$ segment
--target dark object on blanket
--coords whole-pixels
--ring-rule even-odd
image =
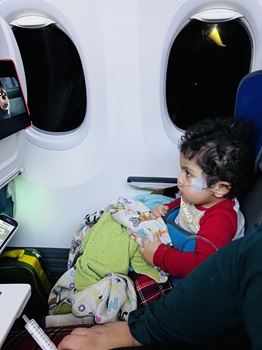
[[[168,197],[174,198],[175,199],[178,192],[178,190],[177,186],[168,188],[164,189],[160,189],[154,190],[150,193],[155,194],[164,195]]]
[[[0,256],[0,283],[27,283],[31,285],[31,296],[24,311],[24,312],[30,319],[34,318],[38,323],[42,317],[48,313],[48,297],[51,290],[51,278],[49,273],[45,266],[40,254],[36,249],[30,248],[25,249],[12,249],[4,251]],[[20,328],[20,326],[24,329],[24,321],[20,318],[15,322],[15,327]]]

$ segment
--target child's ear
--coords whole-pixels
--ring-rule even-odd
[[[230,190],[231,186],[232,185],[228,182],[224,181],[218,181],[214,186],[213,188],[215,197],[220,198],[224,197]]]

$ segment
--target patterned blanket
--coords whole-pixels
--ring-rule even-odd
[[[62,325],[77,323],[80,317],[84,317],[87,324],[94,322],[99,323],[110,322],[117,319],[127,319],[129,313],[137,307],[136,292],[134,286],[127,276],[130,270],[149,277],[156,283],[164,283],[169,279],[167,275],[155,267],[147,265],[139,252],[142,237],[152,241],[154,231],[158,232],[162,243],[171,244],[167,228],[162,218],[155,220],[150,219],[150,208],[139,200],[119,197],[93,214],[88,214],[85,219],[85,224],[74,233],[68,263],[68,270],[56,283],[49,296],[49,315],[46,319],[47,326],[57,325],[57,315],[63,315]],[[163,196],[163,202],[169,200]],[[121,281],[115,284],[116,280]]]

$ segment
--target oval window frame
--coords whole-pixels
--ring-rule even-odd
[[[177,144],[177,133],[184,133],[184,129],[180,128],[174,124],[169,115],[166,98],[166,88],[167,70],[170,53],[173,44],[176,38],[183,29],[189,24],[192,19],[196,19],[201,21],[210,22],[222,22],[230,20],[238,19],[242,21],[243,26],[248,32],[250,36],[252,52],[251,51],[250,71],[252,71],[252,67],[254,67],[254,44],[255,40],[253,31],[250,24],[246,18],[244,14],[230,9],[223,9],[219,8],[215,9],[208,9],[204,11],[197,12],[188,17],[184,13],[184,16],[181,15],[180,25],[174,22],[178,15],[179,17],[178,12],[187,10],[182,6],[173,18],[169,26],[164,46],[162,64],[162,68],[161,77],[162,75],[161,92],[162,96],[161,101],[161,107],[162,113],[161,113],[163,125],[167,135],[171,141],[175,144]],[[194,7],[198,4],[194,3]]]
[[[85,115],[82,123],[75,129],[69,131],[63,132],[52,132],[40,129],[33,125],[30,129],[26,130],[26,139],[32,144],[40,148],[57,151],[61,151],[74,148],[78,146],[85,138],[87,134],[89,127],[90,122],[87,117],[89,109],[89,103],[87,103]],[[69,30],[65,31],[63,27],[57,22],[47,17],[36,15],[31,15],[29,16],[22,16],[17,18],[10,22],[10,26],[16,26],[26,28],[39,28],[50,24],[54,24],[62,31],[68,36],[75,46],[81,61],[82,54],[80,46],[77,35],[72,28],[66,27],[71,30],[69,35]],[[89,101],[88,94],[87,74],[84,66],[82,65],[85,80],[86,88],[86,100]]]

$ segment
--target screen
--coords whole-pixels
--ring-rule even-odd
[[[14,62],[11,60],[0,60],[0,140],[30,126],[31,124],[30,116],[28,108],[26,104],[17,73]]]
[[[0,254],[4,248],[15,232],[17,227],[18,227],[18,224],[14,219],[1,215],[4,219],[0,218]],[[7,219],[8,221],[8,222],[6,221]]]

